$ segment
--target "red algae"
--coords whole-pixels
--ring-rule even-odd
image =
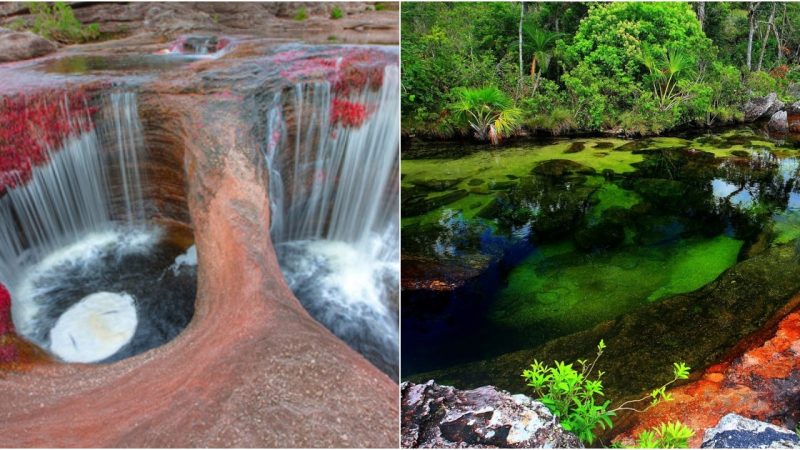
[[[370,114],[366,105],[351,101],[351,96],[367,89],[375,91],[380,89],[383,83],[384,67],[391,62],[386,53],[374,49],[348,48],[318,53],[309,58],[306,50],[287,50],[271,56],[271,61],[283,66],[280,75],[293,83],[301,82],[312,79],[325,79],[331,83],[334,96],[331,103],[331,123],[347,127],[361,127]]]
[[[11,316],[11,298],[7,289],[0,283],[0,377],[3,371],[12,370],[17,371],[32,367],[33,365],[45,363],[51,361],[45,352],[20,338],[15,332]]]
[[[360,127],[366,120],[367,116],[366,107],[362,104],[334,98],[332,101],[331,114],[331,122],[334,124],[339,124],[345,127]]]
[[[82,132],[89,131],[93,126],[91,116],[95,111],[89,106],[87,92],[82,89],[47,89],[31,93],[22,93],[0,98],[0,196],[8,189],[27,182],[30,178],[33,167],[44,164],[49,160],[50,153],[61,147],[65,140]]]

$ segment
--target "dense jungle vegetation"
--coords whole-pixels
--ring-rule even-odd
[[[786,103],[800,100],[800,49],[800,3],[741,2],[647,3],[560,3],[506,2],[484,3],[434,2],[402,4],[402,104],[404,133],[431,137],[474,136],[483,141],[522,131],[558,134],[601,132],[630,135],[657,134],[671,129],[720,125],[741,121],[746,100],[774,92]]]

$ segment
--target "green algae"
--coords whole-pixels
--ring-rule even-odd
[[[564,334],[571,333],[615,317],[650,301],[655,301],[668,296],[693,291],[711,282],[735,263],[743,242],[724,236],[706,240],[684,240],[668,248],[628,247],[606,254],[588,256],[562,251],[554,254],[546,251],[534,253],[510,272],[507,286],[501,290],[490,314],[490,319],[495,326],[517,328],[536,326],[545,323]]]
[[[660,383],[668,381],[672,361],[683,361],[693,368],[702,368],[719,361],[733,346],[774,320],[773,314],[800,290],[800,267],[796,246],[794,241],[788,245],[776,246],[747,260],[738,263],[719,277],[716,282],[691,293],[673,296],[658,302],[648,303],[615,319],[601,323],[589,329],[558,338],[541,345],[529,345],[498,355],[419,374],[403,374],[403,380],[422,382],[433,379],[440,383],[468,389],[488,384],[516,393],[530,393],[519,373],[536,359],[543,361],[572,361],[591,358],[600,339],[604,339],[607,349],[596,367],[606,373],[604,383],[606,396],[620,401],[638,396]]]
[[[641,197],[633,191],[624,189],[613,183],[602,184],[602,187],[593,195],[596,202],[590,213],[590,221],[599,221],[605,212],[612,208],[618,208],[629,209],[641,201]]]

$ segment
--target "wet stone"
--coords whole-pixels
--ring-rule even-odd
[[[532,174],[549,177],[558,178],[576,174],[591,175],[597,173],[593,168],[585,166],[577,162],[569,160],[554,159],[540,163],[531,172]]]
[[[436,192],[444,191],[450,188],[455,186],[463,181],[463,177],[458,179],[439,179],[417,180],[411,182],[414,186],[432,191],[438,191]]]
[[[568,149],[564,151],[565,154],[569,154],[578,153],[584,150],[585,146],[584,142],[577,141],[579,142],[574,142],[570,145]]]

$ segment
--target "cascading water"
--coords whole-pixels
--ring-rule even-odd
[[[159,345],[175,336],[189,321],[193,311],[194,289],[194,269],[184,269],[163,277],[179,250],[162,244],[163,230],[146,224],[144,186],[139,160],[146,150],[134,93],[116,92],[104,97],[96,128],[89,113],[68,119],[79,124],[66,131],[57,148],[46,148],[47,163],[31,168],[29,180],[19,180],[0,199],[0,280],[11,291],[13,320],[19,332],[26,338],[68,362],[92,362],[117,360]]]
[[[314,317],[391,377],[398,375],[398,318],[399,244],[398,216],[399,128],[399,69],[391,64],[383,69],[382,83],[379,89],[366,85],[342,98],[330,81],[296,83],[288,95],[276,94],[267,118],[267,162],[270,172],[270,191],[272,218],[271,232],[285,278],[295,294]],[[294,123],[284,120],[290,113]]]

